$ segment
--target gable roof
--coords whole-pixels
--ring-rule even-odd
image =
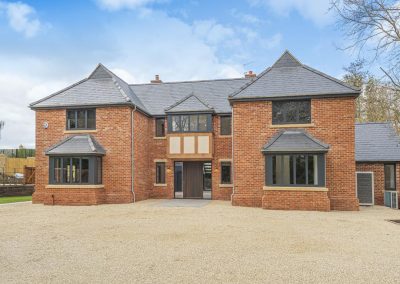
[[[167,113],[188,112],[207,112],[209,113],[214,111],[214,109],[196,96],[193,93],[180,100],[171,106],[165,109],[166,114]]]
[[[142,103],[127,83],[113,73],[101,64],[100,63],[89,76],[89,77],[74,84],[62,90],[42,99],[29,105],[32,109],[55,107],[81,106],[114,105],[124,104],[131,105],[135,105],[141,110],[146,111],[146,109]]]
[[[400,161],[400,139],[391,123],[386,122],[384,123],[356,123],[355,128],[355,154],[357,162],[371,162]]]
[[[270,67],[264,71],[253,80],[234,93],[228,98],[231,100],[248,100],[261,99],[290,98],[316,96],[320,96],[359,95],[360,90],[346,84],[339,80],[305,65],[300,63],[289,51],[285,51],[283,55]]]
[[[85,134],[76,135],[65,138],[58,143],[47,149],[45,152],[46,155],[73,155],[77,154],[92,155],[104,155],[106,152],[102,146],[97,142],[93,136]]]
[[[303,130],[297,129],[281,130],[272,138],[268,142],[263,148],[261,152],[270,153],[308,153],[312,152],[318,153],[327,152],[329,149],[329,145],[322,142],[318,140]]]

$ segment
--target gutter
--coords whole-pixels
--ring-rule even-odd
[[[137,109],[135,104],[134,106],[134,109],[132,109],[131,116],[131,136],[132,134],[131,141],[131,190],[133,197],[133,203],[135,203],[136,202],[134,188],[134,113]]]

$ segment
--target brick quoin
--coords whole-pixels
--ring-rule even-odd
[[[325,211],[330,210],[358,210],[358,202],[355,189],[355,128],[354,124],[355,102],[355,97],[345,97],[341,98],[320,98],[311,100],[312,120],[313,126],[304,129],[318,139],[330,145],[330,149],[326,156],[326,186],[329,192],[298,192],[294,191],[280,192],[271,192],[263,190],[265,178],[265,159],[260,149],[281,129],[272,127],[272,101],[237,102],[233,102],[233,123],[234,127],[233,134],[233,153],[235,186],[232,201],[232,205],[260,207],[271,209],[284,209],[317,210]]]

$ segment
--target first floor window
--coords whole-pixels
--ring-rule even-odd
[[[323,154],[287,154],[285,155],[266,155],[266,184],[276,186],[325,186],[325,158]]]
[[[168,123],[169,127],[168,131],[171,132],[212,132],[212,118],[211,114],[193,114],[191,115],[172,115],[168,116]]]
[[[94,109],[77,109],[73,110],[67,110],[67,123],[66,128],[69,130],[90,129],[95,129],[96,127],[96,110]]]
[[[272,124],[306,124],[311,123],[311,100],[297,100],[293,101],[272,101]]]
[[[231,135],[231,127],[232,129],[231,120],[232,116],[221,116],[220,119],[220,135]]]
[[[101,184],[102,178],[102,157],[77,157],[50,157],[50,184]]]
[[[384,172],[385,186],[385,190],[392,191],[396,191],[396,183],[395,164],[385,164],[384,167]]]
[[[159,137],[164,137],[165,135],[165,119],[163,118],[156,118],[156,135],[154,136]]]
[[[230,184],[232,183],[231,172],[231,162],[227,161],[225,162],[221,162],[221,184]]]
[[[157,162],[156,165],[156,184],[165,184],[165,162]]]

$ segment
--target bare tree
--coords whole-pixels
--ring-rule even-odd
[[[4,127],[5,123],[4,121],[0,121],[0,139],[1,137],[1,131]]]
[[[381,69],[395,87],[400,90],[400,2],[397,0],[331,0],[332,8],[339,17],[337,23],[351,43],[343,48],[361,51],[370,48],[374,51],[373,61],[381,59],[385,62]]]

